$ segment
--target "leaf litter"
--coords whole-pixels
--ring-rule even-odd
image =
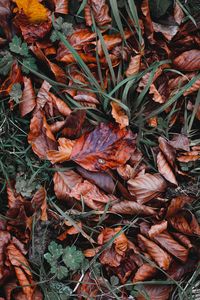
[[[103,0],[71,1],[65,0],[42,1],[0,0],[0,64],[1,84],[0,93],[2,110],[0,132],[2,158],[0,162],[1,175],[2,211],[0,215],[0,299],[20,299],[32,300],[39,299],[143,299],[162,300],[195,297],[196,290],[193,286],[198,286],[199,240],[200,231],[199,184],[200,157],[199,114],[200,109],[199,90],[200,51],[199,26],[199,12],[192,15],[190,6],[180,1],[110,1]]]

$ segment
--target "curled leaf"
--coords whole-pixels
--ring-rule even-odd
[[[113,101],[111,101],[111,105],[112,109],[111,113],[116,122],[119,124],[120,128],[121,129],[122,129],[128,126],[129,124],[129,119],[125,112],[122,108],[117,102]]]

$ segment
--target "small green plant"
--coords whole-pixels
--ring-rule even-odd
[[[53,30],[51,35],[50,38],[52,42],[56,42],[54,41],[59,40],[59,38],[57,34],[57,31],[59,31],[63,33],[63,34],[67,36],[73,33],[73,25],[71,23],[65,22],[64,23],[64,19],[62,17],[58,17],[55,21],[55,22],[54,26],[55,30]]]
[[[49,252],[45,253],[44,257],[51,267],[50,269],[50,273],[54,275],[59,280],[66,279],[68,276],[70,271],[70,274],[74,273],[83,268],[86,262],[86,260],[82,252],[79,250],[74,246],[68,246],[64,248],[53,240],[48,247],[48,251]]]
[[[11,99],[17,104],[19,104],[22,94],[21,86],[20,83],[15,83],[17,84],[13,84],[11,91],[9,93]]]

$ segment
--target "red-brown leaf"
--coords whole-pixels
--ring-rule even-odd
[[[111,113],[116,122],[119,124],[120,128],[121,129],[122,129],[128,126],[129,124],[129,119],[122,107],[117,102],[113,101],[111,101],[111,106],[112,108]]]
[[[102,123],[91,132],[85,134],[78,139],[75,144],[72,151],[71,159],[86,169],[92,171],[103,171],[109,168],[115,168],[126,163],[135,149],[135,137],[129,130],[125,129],[120,129],[112,124],[106,124]]]
[[[193,235],[200,235],[200,226],[194,215],[189,211],[183,211],[168,219],[170,224],[178,231],[184,234]]]
[[[157,156],[157,164],[158,170],[163,177],[170,182],[175,185],[178,185],[176,178],[171,168],[171,167],[165,157],[163,153],[160,151]]]
[[[181,54],[173,60],[173,63],[176,68],[183,71],[195,71],[200,69],[200,50],[194,49],[192,50],[186,51]]]
[[[68,0],[54,0],[55,8],[55,13],[66,14],[68,14]]]
[[[157,174],[153,174],[145,173],[147,174],[137,176],[133,179],[128,180],[128,188],[131,194],[136,196],[137,202],[141,204],[147,202],[156,197],[161,193],[164,192],[167,186],[165,181],[161,175],[156,173]]]
[[[29,113],[35,108],[36,104],[35,93],[32,84],[31,79],[24,76],[23,78],[24,86],[23,92],[22,94],[22,98],[20,99],[19,108],[21,116],[23,117],[27,114]]]
[[[28,141],[31,145],[34,152],[36,154],[42,159],[46,159],[47,157],[47,151],[57,149],[57,143],[53,134],[51,131],[49,126],[46,120],[46,118],[44,114],[41,110],[34,114],[34,115],[32,119],[31,120],[30,127],[30,131],[28,135]]]
[[[137,295],[136,298],[138,300],[147,300],[146,296],[147,294],[149,298],[147,299],[152,300],[169,300],[170,293],[172,289],[172,287],[168,285],[158,285],[152,284],[154,285],[145,285],[144,290],[142,291],[140,291],[140,295]]]
[[[119,214],[132,215],[136,214],[139,215],[152,215],[156,214],[156,211],[152,209],[152,208],[148,206],[142,205],[138,203],[131,201],[123,200],[125,201],[120,201],[119,203],[113,204],[110,210],[111,212]]]
[[[129,77],[137,74],[140,70],[141,59],[141,55],[139,54],[135,56],[131,56],[131,57],[128,68],[127,69],[125,73],[127,77]]]
[[[163,232],[163,231],[167,229],[167,221],[163,220],[165,221],[162,221],[162,222],[158,224],[152,225],[148,233],[149,237],[152,238]]]
[[[111,19],[109,15],[109,9],[108,5],[107,5],[105,0],[88,0],[88,3],[95,20],[98,26],[103,26],[107,25],[111,23]],[[88,26],[92,26],[88,21],[87,24]],[[87,17],[86,22],[88,19]],[[88,25],[89,23],[90,25]]]
[[[163,270],[167,270],[169,268],[171,261],[171,256],[161,248],[154,242],[153,242],[142,235],[140,234],[138,234],[138,240],[143,244],[145,248],[148,253],[152,258],[159,266],[159,267],[165,269]]]
[[[132,280],[133,284],[134,283],[141,281],[141,282],[149,279],[152,279],[155,274],[156,274],[157,270],[157,268],[153,266],[152,266],[149,264],[146,263],[144,264],[140,267],[139,268],[135,274]]]
[[[175,215],[183,208],[186,203],[190,203],[192,202],[192,198],[188,197],[190,196],[181,195],[180,196],[176,196],[178,197],[172,199],[169,206],[168,207],[166,216],[167,218]]]

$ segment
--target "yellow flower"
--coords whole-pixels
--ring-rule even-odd
[[[37,1],[39,0],[13,0],[16,4],[17,6],[20,11],[23,10],[24,13],[28,18],[31,23],[43,22],[47,20],[48,17],[47,10],[42,4]]]

